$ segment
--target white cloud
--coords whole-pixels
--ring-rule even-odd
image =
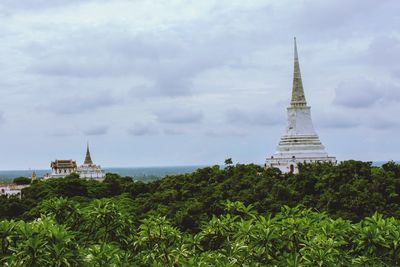
[[[102,125],[100,126],[95,126],[88,128],[84,129],[83,132],[85,135],[90,136],[94,136],[107,134],[109,128],[110,127]]]
[[[160,110],[156,112],[155,113],[156,116],[158,121],[162,123],[171,123],[184,124],[197,123],[201,122],[203,118],[203,114],[200,110],[196,110],[191,108],[185,107],[171,107],[171,108]]]
[[[1,110],[0,112],[0,126],[5,123],[6,120],[3,112]]]
[[[382,107],[384,105],[397,104],[400,100],[400,86],[390,83],[379,84],[366,79],[354,79],[349,81],[341,82],[335,89],[335,95],[334,104],[339,105],[344,107],[355,108],[370,108],[375,105]]]
[[[362,108],[367,108],[373,105],[380,100],[381,94],[374,83],[365,79],[365,80],[341,82],[335,90],[335,96],[334,103],[345,107]]]
[[[285,123],[285,118],[280,115],[282,114],[265,109],[252,110],[248,110],[232,109],[226,111],[226,119],[229,124],[234,124],[252,126],[267,126],[281,124]]]
[[[154,135],[158,133],[158,131],[157,127],[153,124],[137,124],[128,130],[128,132],[129,134],[135,136],[141,136]]]
[[[90,95],[84,96],[79,95],[71,96],[67,96],[56,98],[55,102],[49,103],[45,106],[40,108],[58,114],[79,114],[85,112],[94,111],[94,110],[111,106],[116,105],[122,101],[122,100],[117,99],[110,94],[106,92],[96,92]]]

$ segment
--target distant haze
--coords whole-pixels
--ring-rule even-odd
[[[169,167],[153,167],[119,168],[105,168],[105,173],[114,173],[118,174],[122,176],[127,176],[132,177],[136,180],[143,181],[149,181],[161,178],[167,175],[172,175],[179,174],[190,173],[203,166],[171,166]],[[32,170],[13,170],[9,171],[0,171],[0,183],[12,181],[15,177],[31,177],[32,173]],[[52,171],[48,169],[46,170],[34,170],[38,177],[43,177],[47,173]]]
[[[73,159],[83,163],[86,141],[90,142],[93,162],[106,166],[150,166],[222,164],[225,158],[232,157],[234,162],[261,162],[273,153],[286,124],[286,109],[290,100],[293,65],[293,36],[297,37],[301,69],[307,102],[311,105],[315,127],[329,154],[340,159],[358,159],[372,161],[399,160],[400,100],[400,35],[398,13],[400,2],[396,0],[379,1],[373,0],[240,1],[232,0],[172,1],[36,0],[23,1],[1,0],[0,9],[0,169],[47,169],[53,159]]]

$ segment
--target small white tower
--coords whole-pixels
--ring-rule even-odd
[[[103,180],[105,177],[105,173],[101,166],[99,165],[94,164],[91,158],[91,156],[89,148],[89,144],[88,142],[87,147],[85,159],[83,165],[79,166],[77,170],[78,175],[79,173],[80,178],[87,179]]]
[[[296,38],[294,38],[294,69],[292,95],[290,106],[287,108],[288,120],[286,131],[282,136],[276,151],[270,158],[267,158],[265,166],[267,168],[274,167],[278,168],[283,172],[289,172],[298,173],[297,163],[324,162],[336,162],[336,157],[329,157],[316,132],[315,132],[311,117],[310,107],[307,104],[305,97],[301,76],[297,49]]]

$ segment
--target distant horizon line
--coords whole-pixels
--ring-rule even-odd
[[[106,170],[107,169],[122,169],[143,168],[163,168],[184,167],[203,167],[219,165],[222,166],[225,164],[219,164],[213,163],[215,164],[195,164],[173,165],[154,165],[132,166],[117,166],[103,167],[102,165],[102,169]],[[44,171],[48,170],[51,171],[51,168],[31,168],[27,169],[0,169],[0,172],[15,171]],[[347,159],[345,160],[340,160],[337,162],[352,160],[365,162],[380,163],[384,163],[394,161],[392,162],[400,163],[400,160],[365,160],[351,159]],[[262,163],[253,163],[255,162],[245,163],[238,162],[236,163],[243,164],[254,164],[262,166],[265,165]]]

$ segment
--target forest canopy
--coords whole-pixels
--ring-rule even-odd
[[[400,225],[400,165],[391,161],[377,168],[369,162],[346,161],[336,165],[325,163],[299,165],[300,174],[283,174],[277,169],[266,169],[254,164],[233,164],[229,161],[224,167],[214,166],[199,169],[192,173],[168,176],[162,179],[146,183],[108,172],[103,182],[79,179],[78,175],[71,175],[61,179],[50,179],[46,181],[35,181],[30,187],[23,189],[22,199],[0,197],[2,257],[3,262],[35,262],[32,266],[41,266],[38,258],[29,258],[27,248],[37,246],[38,255],[60,257],[74,265],[102,266],[107,260],[118,265],[134,261],[140,266],[186,266],[199,262],[206,266],[214,261],[226,266],[263,266],[267,265],[286,266],[380,266],[384,265],[393,266],[399,265]],[[46,247],[56,239],[62,243]],[[53,251],[58,245],[60,250]]]

